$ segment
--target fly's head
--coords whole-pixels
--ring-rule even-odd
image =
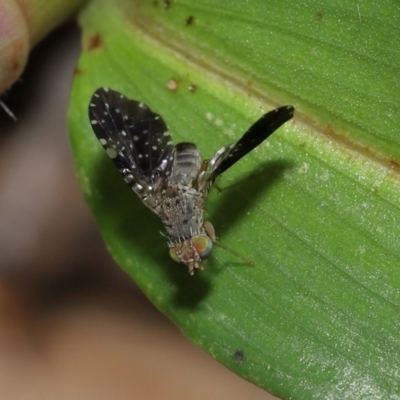
[[[183,264],[187,266],[189,270],[189,274],[193,276],[195,269],[203,270],[202,261],[208,258],[212,254],[213,246],[213,241],[206,235],[199,234],[192,237],[176,243],[171,243],[169,246],[169,253],[171,257],[175,262]]]

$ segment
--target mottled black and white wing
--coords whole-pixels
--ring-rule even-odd
[[[118,169],[125,180],[150,208],[152,207],[152,198],[159,193],[163,184],[170,173],[173,160],[173,142],[165,122],[145,104],[129,99],[120,93],[106,88],[98,88],[92,96],[89,107],[89,117],[93,130],[103,147]]]
[[[218,175],[219,175],[225,171],[269,137],[272,133],[282,125],[293,117],[294,110],[294,106],[283,106],[267,113],[249,128],[239,141],[230,145],[225,146],[218,150],[208,164],[209,172],[207,180],[209,187],[214,182]]]

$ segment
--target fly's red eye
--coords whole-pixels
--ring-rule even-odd
[[[195,248],[199,255],[201,259],[205,259],[209,257],[211,255],[213,248],[213,243],[209,237],[201,235],[197,235],[192,238],[193,247]]]

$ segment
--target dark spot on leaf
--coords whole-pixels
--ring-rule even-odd
[[[197,91],[197,86],[193,84],[190,84],[188,87],[188,91],[193,93]]]
[[[101,38],[100,34],[96,34],[91,36],[90,36],[88,40],[88,50],[92,50],[97,48],[101,46]]]
[[[233,357],[236,362],[244,362],[246,358],[245,354],[243,350],[242,350],[239,349],[234,352]]]
[[[190,16],[186,19],[185,24],[187,26],[192,25],[194,21],[194,17],[192,16]]]
[[[163,6],[165,9],[169,9],[170,7],[170,1],[168,0],[164,0],[163,2]]]
[[[77,76],[82,75],[82,71],[78,68],[75,68],[74,71],[74,75]]]
[[[320,21],[322,20],[324,16],[322,12],[320,11],[321,12],[317,12],[316,15],[316,19]]]

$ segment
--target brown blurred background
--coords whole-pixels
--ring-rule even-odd
[[[68,25],[55,32],[33,51],[26,71],[21,79],[3,99],[16,115],[19,122],[13,121],[0,109],[0,399],[20,400],[141,399],[241,399],[270,400],[274,397],[235,375],[192,344],[159,312],[153,307],[108,255],[94,221],[81,196],[74,173],[72,157],[67,135],[66,118],[70,86],[80,44],[79,31],[75,25]]]

